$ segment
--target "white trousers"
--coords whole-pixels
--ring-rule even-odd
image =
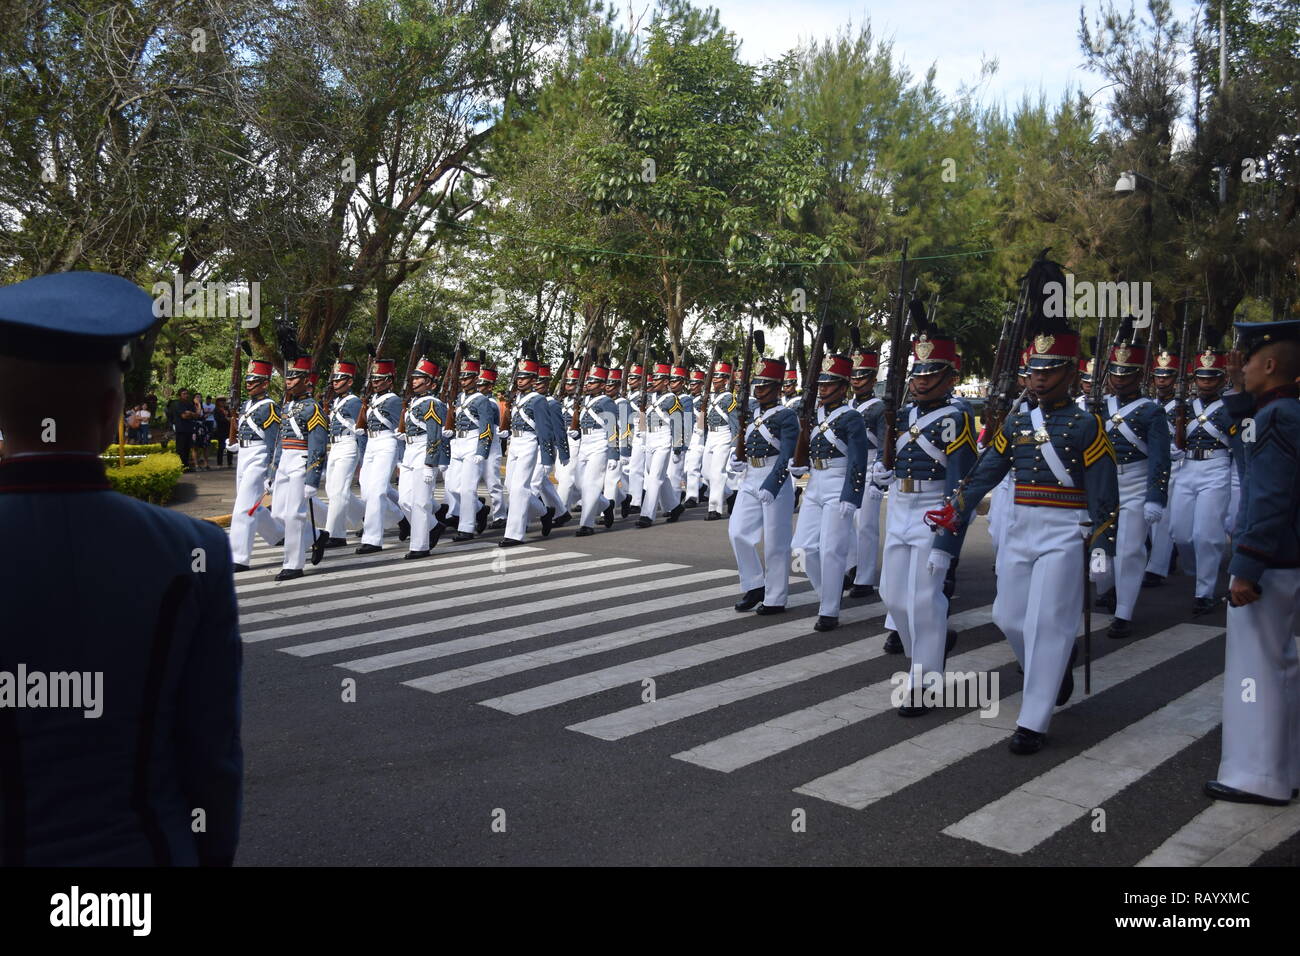
[[[902,493],[896,486],[891,491],[887,518],[880,595],[891,617],[886,626],[896,631],[911,662],[908,687],[912,686],[915,669],[919,664],[922,675],[943,672],[947,626],[948,600],[943,593],[944,573],[931,574],[926,566],[936,537],[924,521],[924,513],[942,506],[943,496],[941,492]]]
[[[763,504],[757,497],[758,490],[776,465],[775,460],[762,467],[750,466],[745,473],[728,526],[728,533],[736,558],[742,593],[759,588],[765,588],[763,603],[769,606],[785,606],[788,599],[794,502],[794,480],[786,480],[772,504]],[[760,561],[758,547],[761,539],[763,543],[763,556]]]
[[[1046,732],[1081,623],[1083,594],[1084,550],[1081,522],[1089,521],[1085,510],[1020,505],[1012,509],[998,562],[997,593],[993,609],[994,623],[1004,632],[1024,672],[1024,689],[1017,724],[1031,731]]]
[[[532,485],[535,493],[540,495],[545,507],[551,507],[557,515],[563,511],[565,506],[559,495],[556,486],[550,479],[547,468],[542,461],[539,448],[538,459],[535,464]],[[555,468],[565,467],[557,460],[555,464]]]
[[[535,471],[539,465],[539,449],[535,434],[522,432],[512,434],[509,445],[506,479],[509,491],[509,501],[506,527],[503,536],[515,540],[524,540],[530,520],[543,514],[545,510],[533,483]]]
[[[502,452],[500,440],[494,436],[491,443],[484,467],[484,475],[491,506],[491,517],[493,521],[506,517],[506,510],[504,486],[501,474],[501,462]]]
[[[358,455],[358,446],[355,436],[347,436],[334,441],[331,445],[327,461],[325,489],[328,500],[328,507],[325,528],[331,538],[345,538],[347,529],[359,527],[364,518],[364,503],[352,490]]]
[[[259,533],[267,544],[276,545],[283,536],[283,526],[261,502],[265,492],[266,473],[270,456],[264,441],[240,449],[236,457],[236,491],[229,536],[233,562],[247,566],[251,564],[251,553],[254,535]]]
[[[702,467],[709,489],[708,510],[712,512],[723,513],[727,492],[736,488],[729,464],[735,443],[728,428],[710,430],[705,444]]]
[[[398,495],[400,508],[410,524],[409,551],[427,551],[429,544],[429,534],[433,519],[434,486],[438,469],[425,463],[428,449],[426,440],[421,435],[419,440],[406,444],[399,470]]]
[[[1300,603],[1300,569],[1269,569],[1260,578],[1261,597],[1246,607],[1228,607],[1224,687],[1221,760],[1217,779],[1228,786],[1266,797],[1289,800],[1293,788],[1300,787],[1300,662],[1294,635]]]
[[[1231,462],[1229,457],[1207,460],[1184,460],[1170,505],[1171,515],[1171,535],[1179,553],[1181,566],[1186,573],[1195,573],[1196,582],[1195,595],[1199,598],[1212,598],[1215,593],[1219,570],[1227,539],[1224,525],[1231,489]]]
[[[1116,617],[1132,621],[1148,558],[1145,547],[1148,529],[1144,516],[1147,488],[1148,464],[1144,459],[1124,466],[1118,480],[1120,506],[1117,527],[1116,553],[1114,561],[1110,563],[1116,594]]]
[[[883,497],[873,499],[870,493],[870,483],[864,492],[861,506],[856,513],[854,523],[853,553],[850,564],[855,568],[854,584],[877,586],[880,578],[880,540]],[[869,475],[878,453],[869,450],[866,467]]]
[[[997,556],[1004,539],[1010,514],[1014,507],[1014,473],[1010,471],[989,495],[989,507],[987,515],[988,530],[992,540],[995,571],[997,566]]]
[[[660,511],[668,512],[679,504],[679,493],[670,476],[671,460],[673,456],[671,433],[667,427],[648,435],[645,450],[646,467],[640,516],[655,519]]]
[[[1167,494],[1167,505],[1160,521],[1150,528],[1150,549],[1148,561],[1145,570],[1163,577],[1169,575],[1173,551],[1173,542],[1171,534],[1171,515],[1177,476],[1181,468],[1181,461],[1176,461],[1171,464],[1169,483]]]
[[[632,439],[630,456],[627,460],[626,483],[627,489],[633,500],[633,504],[640,506],[643,495],[647,463],[645,435],[634,431]]]
[[[580,519],[580,526],[594,527],[597,516],[608,506],[610,499],[603,493],[609,469],[607,439],[602,429],[594,433],[583,436],[572,458],[577,476],[577,486],[582,508]]]
[[[275,475],[272,492],[272,515],[283,524],[284,546],[282,568],[299,571],[304,567],[306,554],[312,543],[312,529],[308,514],[308,504],[314,507],[315,501],[309,502],[304,497],[306,451],[298,449],[283,449]]]
[[[812,470],[804,492],[792,544],[795,553],[802,552],[805,569],[809,579],[820,598],[819,615],[839,617],[845,575],[850,549],[855,543],[854,531],[856,511],[845,516],[841,513],[839,506],[845,480],[846,464],[843,459],[836,459],[836,464],[824,470]]]
[[[699,501],[701,486],[704,480],[703,463],[706,445],[704,433],[699,430],[692,430],[691,437],[685,456],[684,469],[686,485],[686,498]]]
[[[555,471],[557,482],[556,491],[563,508],[558,510],[569,510],[578,502],[581,491],[579,452],[581,442],[566,437],[569,451],[569,464],[557,463]]]
[[[370,437],[367,443],[359,478],[360,489],[365,505],[362,543],[378,546],[382,546],[384,527],[394,525],[402,517],[402,513],[394,497],[389,496],[392,472],[397,460],[398,450],[398,441],[395,433],[383,433]]]
[[[445,479],[444,489],[449,502],[449,509],[459,516],[458,531],[475,534],[478,508],[478,488],[480,479],[485,479],[488,459],[476,465],[473,461],[478,449],[479,441],[477,435],[453,438],[451,442],[452,467],[448,469]]]
[[[627,460],[622,458],[611,461],[607,461],[603,489],[603,493],[606,498],[620,503],[626,493],[626,483],[624,469]]]

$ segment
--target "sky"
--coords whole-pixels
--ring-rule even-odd
[[[1001,102],[1013,108],[1026,92],[1036,99],[1040,90],[1054,103],[1070,87],[1091,94],[1105,83],[1082,68],[1077,34],[1080,0],[874,0],[697,0],[696,4],[717,7],[723,25],[739,37],[742,56],[751,63],[780,55],[803,39],[828,37],[850,21],[857,25],[869,16],[876,37],[893,38],[896,53],[919,78],[932,63],[937,67],[936,85],[946,93],[955,94],[961,85],[978,81],[982,59],[998,59],[998,72],[982,87],[980,99],[989,105]],[[1173,0],[1174,14],[1185,23],[1199,7],[1195,0]],[[1089,21],[1095,22],[1102,3],[1097,0],[1085,0]],[[1128,0],[1118,0],[1116,7],[1127,12]],[[635,0],[634,9],[642,9],[646,0]]]

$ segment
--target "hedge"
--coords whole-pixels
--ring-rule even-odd
[[[107,463],[106,474],[114,490],[127,495],[159,505],[166,505],[171,499],[182,472],[182,463],[177,455],[171,453],[150,454],[141,461],[119,468],[111,461]]]
[[[171,450],[175,444],[170,440],[166,440],[161,443],[129,444],[122,446],[122,453],[128,456],[133,455],[146,455],[163,453]],[[116,457],[120,451],[118,443],[112,443],[102,455]],[[219,440],[214,439],[209,442],[209,450],[215,454]]]

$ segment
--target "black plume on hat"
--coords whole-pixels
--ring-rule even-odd
[[[908,308],[916,335],[929,334],[931,328],[926,313],[926,309],[923,300],[914,296],[908,303]]]
[[[1156,345],[1158,350],[1163,350],[1167,348],[1167,334],[1165,329],[1162,327],[1156,331]]]
[[[239,343],[241,351],[250,358],[254,356],[250,345],[247,340],[241,338]]]
[[[835,354],[838,336],[836,327],[833,322],[827,322],[823,327],[823,354],[828,355]]]
[[[1223,335],[1223,330],[1212,328],[1207,328],[1205,334],[1205,341],[1207,348],[1214,349],[1218,349],[1222,343]]]
[[[765,349],[765,337],[762,329],[754,331],[753,336],[755,354],[761,357]]]
[[[1029,299],[1028,304],[1029,312],[1026,322],[1026,337],[1031,338],[1037,335],[1071,331],[1063,308],[1060,315],[1047,315],[1045,305],[1049,295],[1047,288],[1048,284],[1057,283],[1062,295],[1065,284],[1065,274],[1060,264],[1046,258],[1049,249],[1044,249],[1034,261],[1027,274]]]
[[[862,351],[861,334],[859,329],[855,326],[850,328],[850,338],[853,351],[858,352]]]
[[[287,364],[295,360],[302,354],[294,329],[290,324],[277,321],[276,326],[277,341],[283,358]]]
[[[1115,341],[1117,345],[1130,345],[1134,344],[1134,336],[1133,319],[1130,317],[1125,317],[1121,321],[1117,331]]]

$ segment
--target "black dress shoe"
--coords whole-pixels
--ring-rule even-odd
[[[684,505],[687,509],[697,507],[699,503],[697,499],[693,497],[689,497],[684,501]]]
[[[1096,610],[1101,610],[1110,613],[1115,612],[1115,595],[1113,591],[1097,598],[1094,606]]]
[[[491,522],[489,527],[494,530],[505,529],[507,522],[505,518],[498,518]]]
[[[437,510],[434,515],[437,521],[445,523],[447,518],[448,509],[449,505],[448,502],[443,502]]]
[[[803,489],[796,486],[795,493],[795,499],[794,510],[798,510],[800,505]]]
[[[327,532],[319,531],[316,538],[311,548],[310,563],[315,566],[319,564],[323,558],[326,546],[326,542],[329,540]]]
[[[734,606],[735,610],[739,612],[750,611],[760,604],[764,595],[764,588],[760,587],[746,592],[738,602]]]
[[[232,572],[237,573],[250,570],[250,566],[248,565],[237,563],[232,563]]]
[[[1068,664],[1063,676],[1056,701],[1056,707],[1063,706],[1071,698],[1075,685],[1073,674],[1073,669],[1076,663],[1078,654],[1078,644],[1076,643],[1072,648]]]
[[[639,528],[647,528],[653,526],[653,519],[647,516],[639,516],[636,522],[636,526]]]
[[[483,503],[476,513],[475,523],[476,533],[481,534],[486,530],[490,513],[490,507]]]
[[[274,580],[278,582],[286,581],[304,577],[304,571],[300,569],[283,569],[275,576]]]
[[[838,617],[819,615],[814,625],[814,630],[821,632],[835,630],[838,626]]]
[[[1193,615],[1202,615],[1213,612],[1219,603],[1218,598],[1201,598],[1199,597],[1194,599]]]
[[[553,507],[547,507],[541,518],[542,537],[548,537],[555,523],[555,512]]]
[[[586,526],[580,526],[575,533],[575,537],[582,537],[594,535],[594,528]]]
[[[1047,739],[1045,734],[1017,726],[1016,730],[1009,741],[1009,749],[1013,754],[1022,755],[1028,755],[1036,753],[1041,749]]]
[[[282,538],[275,543],[274,547],[278,548],[283,547],[284,543],[284,539]]]
[[[945,660],[949,656],[956,645],[958,640],[958,632],[949,628],[946,632],[945,649]]]
[[[379,546],[364,543],[354,550],[357,555],[365,555],[379,552],[383,549]]]
[[[727,512],[729,516],[734,510],[738,492],[736,491],[732,491],[726,496]]]
[[[414,551],[408,551],[404,556],[404,560],[413,560],[430,557],[431,552],[430,550],[418,550]]]
[[[1112,620],[1107,630],[1107,635],[1109,638],[1122,639],[1130,637],[1132,631],[1130,621],[1117,617]]]
[[[522,544],[522,541],[503,537],[497,546],[503,548],[518,546]]]
[[[922,716],[929,712],[933,708],[922,704],[903,704],[897,710],[899,717],[909,718]]]
[[[755,609],[755,613],[759,615],[774,615],[783,613],[787,610],[785,606],[770,606],[765,604],[761,604]]]
[[[625,517],[629,515],[638,515],[641,513],[641,509],[639,505],[630,505],[627,510],[627,514],[625,514]]]
[[[433,550],[436,546],[447,526],[439,522],[435,522],[429,533],[429,550]]]
[[[408,519],[403,518],[398,521],[398,536],[400,541],[405,541],[409,538],[410,532],[410,524]]]
[[[327,539],[325,546],[326,549],[332,549],[346,546],[346,538],[339,538],[331,537]]]
[[[1287,806],[1291,802],[1287,799],[1271,798],[1243,791],[1223,784],[1216,780],[1207,782],[1204,787],[1205,794],[1213,799],[1231,802],[1257,804],[1273,806]]]
[[[458,531],[453,535],[453,542],[460,543],[467,541],[472,540],[477,536],[474,533]]]
[[[630,494],[626,494],[620,503],[621,516],[624,518],[628,517],[630,510],[632,500]]]
[[[685,510],[685,505],[680,503],[667,514],[665,521],[668,523],[673,523],[680,519]]]
[[[726,518],[722,513],[714,511],[707,512],[704,520],[709,521],[723,520]]]
[[[875,596],[875,588],[869,584],[859,585],[855,584],[851,586],[848,595],[849,597],[855,599],[870,598]]]
[[[709,495],[709,485],[702,483],[700,487],[698,498],[699,502],[702,503],[707,502]]]
[[[614,520],[614,502],[611,500],[602,513],[602,522],[607,529],[612,527]]]
[[[904,648],[901,639],[897,632],[892,630],[887,632],[885,641],[883,647],[884,652],[888,654],[903,654]]]
[[[1162,586],[1165,582],[1165,577],[1151,572],[1145,572],[1143,578],[1141,586],[1144,588]]]
[[[556,515],[552,523],[554,527],[560,527],[572,520],[572,513],[568,511],[565,511],[557,515]]]

